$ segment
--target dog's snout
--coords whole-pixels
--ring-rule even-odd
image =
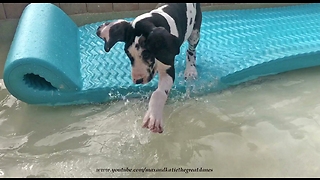
[[[143,78],[137,80],[136,79],[135,84],[142,84],[143,82]]]

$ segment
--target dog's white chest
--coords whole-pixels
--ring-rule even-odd
[[[187,27],[184,40],[185,41],[189,38],[192,32],[194,26],[196,13],[196,3],[186,3],[187,9],[186,15],[187,17]]]

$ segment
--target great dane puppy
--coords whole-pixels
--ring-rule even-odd
[[[97,30],[97,34],[105,43],[104,48],[107,53],[118,41],[125,42],[124,50],[131,62],[131,75],[134,84],[145,84],[152,80],[156,73],[159,73],[159,79],[158,88],[152,94],[149,103],[149,107],[144,117],[142,127],[147,128],[156,133],[163,133],[163,109],[175,79],[175,71],[174,64],[175,56],[180,53],[180,46],[186,41],[188,41],[186,68],[184,74],[186,79],[193,79],[197,77],[196,62],[196,47],[199,41],[200,35],[200,30],[202,18],[200,3],[161,3],[153,10],[147,13],[140,15],[130,22],[122,19],[111,22],[103,23]]]

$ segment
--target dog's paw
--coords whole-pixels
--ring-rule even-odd
[[[143,120],[143,124],[142,126],[143,128],[147,128],[154,133],[162,133],[163,131],[163,125],[162,114],[162,110],[161,112],[156,110],[149,109],[146,113]]]
[[[196,79],[197,77],[197,71],[195,66],[190,66],[186,68],[185,71],[184,75],[186,80],[189,79]]]

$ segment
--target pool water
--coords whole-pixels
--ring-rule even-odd
[[[18,100],[8,93],[1,79],[0,84],[0,177],[276,177],[306,177],[320,176],[320,109],[319,88],[320,67],[314,67],[261,78],[232,87],[221,92],[213,93],[204,96],[192,98],[169,99],[164,110],[164,134],[154,134],[145,129],[141,128],[143,117],[148,105],[148,99],[129,99],[101,104],[62,106],[57,107],[30,105]],[[208,170],[200,172],[200,168]]]

